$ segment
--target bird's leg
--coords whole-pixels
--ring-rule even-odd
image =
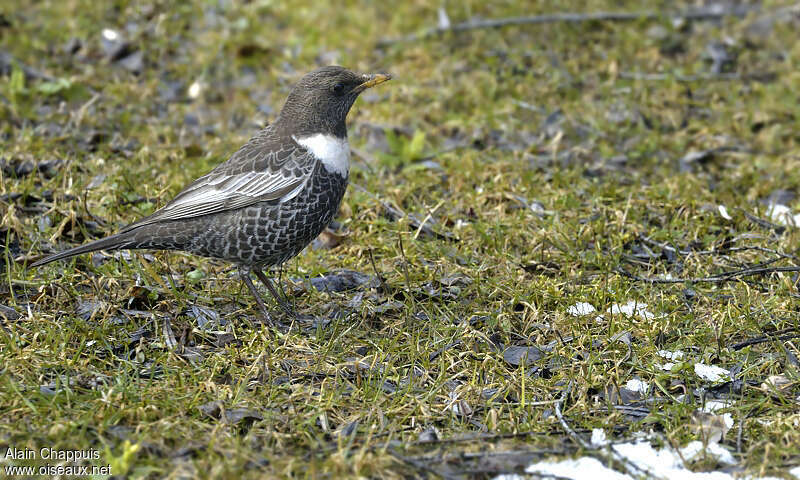
[[[250,269],[242,268],[239,272],[242,280],[248,288],[255,299],[266,321],[270,326],[275,327],[275,324],[272,319],[267,307],[252,281],[249,275]],[[262,272],[256,271],[257,274]]]
[[[284,299],[286,299],[288,303],[289,301],[289,297],[284,287],[285,285],[282,279],[283,273],[284,272],[283,268],[283,264],[281,264],[278,268],[278,276],[277,280],[278,286],[279,291]]]
[[[297,315],[293,308],[289,303],[286,298],[282,297],[277,291],[271,279],[265,275],[261,269],[254,269],[253,271],[259,280],[265,285],[280,307],[289,315],[295,318]]]

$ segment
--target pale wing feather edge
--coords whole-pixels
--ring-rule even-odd
[[[235,175],[214,171],[200,178],[180,193],[166,205],[151,215],[126,227],[121,231],[125,231],[140,226],[165,221],[187,219],[249,206],[262,201],[286,201],[296,196],[313,173],[315,163],[312,156],[302,147],[298,146],[294,154],[307,156],[310,161],[301,169],[302,175],[285,175],[279,172],[266,172],[250,171]]]

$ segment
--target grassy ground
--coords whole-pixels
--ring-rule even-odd
[[[725,401],[734,426],[721,440],[748,474],[779,474],[800,463],[797,272],[781,272],[669,284],[642,281],[642,277],[696,279],[774,261],[765,268],[799,266],[800,230],[781,226],[765,210],[769,198],[800,211],[800,85],[799,15],[770,0],[746,16],[695,22],[667,18],[514,26],[447,34],[386,45],[380,42],[436,26],[438,4],[405,1],[392,8],[363,1],[336,8],[277,2],[92,2],[69,0],[0,9],[0,59],[1,246],[4,251],[0,303],[8,307],[0,340],[0,447],[97,451],[93,465],[112,465],[114,474],[137,477],[350,476],[390,478],[435,475],[478,477],[515,470],[552,453],[570,455],[581,449],[555,416],[555,406],[579,436],[599,427],[617,441],[641,432],[676,446],[709,435],[698,409],[712,399]],[[105,235],[162,205],[190,181],[223,160],[276,114],[291,85],[303,72],[327,63],[395,74],[395,80],[361,97],[348,118],[354,157],[350,187],[329,244],[304,252],[284,268],[284,286],[308,320],[285,334],[262,327],[253,301],[227,264],[176,253],[97,254],[28,271],[24,265],[51,252]],[[447,4],[450,22],[550,13],[551,3],[465,1]],[[343,292],[319,291],[310,280],[343,269],[379,276]],[[637,2],[561,2],[563,11],[642,11]],[[714,382],[697,374],[695,363],[722,367],[730,375]],[[569,308],[586,301],[599,312],[574,316]],[[685,354],[665,370],[662,350]],[[629,302],[638,305],[631,316],[611,307]],[[692,467],[716,469],[713,458]],[[407,215],[387,215],[386,203]],[[649,388],[637,394],[634,379]],[[4,465],[42,462],[4,460]]]

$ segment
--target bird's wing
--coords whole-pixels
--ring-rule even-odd
[[[269,135],[269,128],[258,134],[232,155],[230,159],[189,185],[172,200],[153,214],[125,227],[122,232],[144,225],[165,221],[186,219],[245,207],[259,202],[288,200],[297,194],[311,176],[318,162],[310,152],[290,138],[277,140]]]

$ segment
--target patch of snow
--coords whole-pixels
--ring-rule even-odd
[[[530,202],[530,203],[528,207],[533,213],[541,215],[546,214],[551,214],[551,212],[546,211],[542,203],[535,201]]]
[[[694,370],[696,375],[701,378],[708,381],[713,382],[729,381],[731,379],[729,371],[720,367],[711,365],[707,365],[700,363],[694,363]]]
[[[724,219],[728,220],[732,220],[732,218],[728,212],[726,207],[723,205],[718,205],[718,210],[720,214]]]
[[[531,465],[526,468],[527,473],[543,475],[559,478],[577,479],[594,478],[601,478],[605,480],[633,480],[629,475],[620,473],[607,467],[595,458],[591,457],[580,457],[582,458],[565,460],[557,462],[541,462]]]
[[[721,471],[705,472],[693,472],[685,467],[684,459],[688,462],[703,454],[714,458],[722,464],[733,465],[737,463],[730,452],[718,444],[712,443],[705,447],[701,441],[692,441],[679,451],[666,447],[659,449],[654,449],[648,440],[629,443],[618,444],[611,447],[617,454],[639,470],[634,473],[652,477],[686,480],[734,480],[733,475]],[[583,457],[576,459],[570,459],[559,461],[545,461],[532,464],[526,468],[526,473],[570,479],[600,478],[614,480],[633,480],[634,476],[611,469],[594,457]],[[601,429],[594,429],[591,437],[601,437],[606,441]],[[497,476],[494,480],[515,480],[521,477]]]
[[[706,449],[701,441],[692,441],[678,452],[670,447],[655,449],[646,440],[635,443],[618,444],[612,447],[619,454],[638,467],[647,471],[650,476],[673,479],[703,480],[730,480],[734,478],[729,474],[721,472],[693,472],[685,468],[683,458],[688,462],[704,453],[708,456],[713,457],[724,464],[735,464],[736,462],[732,455],[727,450],[715,443],[710,443]]]
[[[591,314],[596,312],[595,308],[592,304],[585,302],[579,302],[567,308],[567,314],[574,316],[582,316]]]
[[[608,467],[595,457],[585,457],[555,461],[543,461],[529,465],[525,470],[528,474],[566,479],[579,480],[590,478],[599,478],[611,480],[631,480],[642,477],[649,477],[682,480],[736,480],[778,480],[773,477],[756,478],[752,477],[735,477],[730,473],[719,471],[694,472],[686,468],[685,462],[690,462],[702,455],[716,459],[719,463],[729,466],[736,465],[737,461],[729,451],[717,443],[710,443],[706,446],[700,441],[692,441],[678,451],[669,446],[657,449],[652,446],[648,440],[637,441],[610,446],[618,457],[633,466],[630,474],[621,472]],[[603,429],[593,429],[592,434],[592,445],[597,446],[608,445]],[[529,480],[536,478],[513,474],[495,476],[493,480]],[[800,467],[796,467],[788,472],[800,480]]]
[[[661,369],[665,371],[671,371],[674,366],[677,365],[673,362],[668,362],[660,366]]]
[[[622,314],[628,316],[628,317],[637,316],[642,319],[647,320],[651,320],[655,318],[655,315],[647,309],[648,304],[631,300],[624,304],[613,304],[608,312],[612,314]]]
[[[120,37],[119,33],[114,30],[108,28],[104,28],[101,33],[103,37],[104,38],[109,41],[115,41],[119,39]]]
[[[592,429],[592,433],[590,441],[592,446],[599,447],[607,445],[609,442],[607,438],[606,434],[604,430],[599,428]]]
[[[630,379],[626,384],[627,389],[635,392],[639,392],[645,395],[649,389],[649,384],[639,379]]]
[[[449,17],[444,7],[440,7],[438,11],[438,18],[437,27],[442,30],[446,30],[450,28],[451,22]]]
[[[731,407],[732,402],[720,400],[707,400],[703,406],[702,411],[706,413],[715,413],[723,409]]]
[[[800,466],[790,469],[789,471],[789,475],[790,474],[799,479],[800,479]]]
[[[203,85],[198,81],[194,81],[189,87],[187,91],[187,96],[191,99],[197,99],[200,95],[202,91]]]
[[[793,214],[791,210],[787,205],[772,203],[767,207],[766,215],[773,221],[779,224],[792,227],[796,227],[800,226],[800,214]]]
[[[701,410],[706,413],[715,413],[723,409],[731,407],[732,402],[725,401],[719,400],[707,400]],[[731,413],[723,413],[722,416],[725,425],[727,429],[726,431],[731,429],[734,424],[734,420]]]
[[[665,359],[674,361],[683,359],[684,355],[684,352],[679,350],[672,352],[674,351],[663,350],[659,350],[658,355]]]
[[[705,448],[702,442],[697,440],[691,442],[681,449],[681,454],[686,461],[690,461],[703,454],[704,450],[706,455],[713,457],[718,461],[727,465],[735,465],[737,462],[729,451],[717,443],[709,443]]]
[[[647,471],[650,476],[657,476],[667,478],[675,478],[676,474],[675,470],[683,469],[683,465],[676,451],[670,448],[654,449],[648,441],[639,441],[641,442],[619,444],[612,447],[617,453],[638,467]]]

